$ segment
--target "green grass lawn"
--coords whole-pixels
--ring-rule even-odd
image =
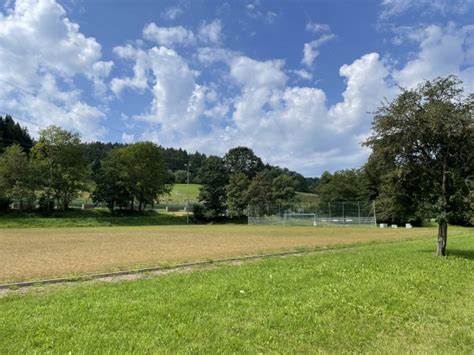
[[[189,184],[189,188],[187,184],[174,184],[171,192],[169,196],[164,196],[160,202],[163,203],[175,204],[184,205],[187,203],[188,195],[190,204],[197,203],[198,199],[199,190],[201,186],[200,184]]]
[[[177,204],[186,204],[187,196],[189,196],[190,203],[194,203],[198,201],[198,196],[201,185],[199,184],[189,184],[189,191],[187,184],[174,184],[170,195],[162,198],[162,203]],[[313,204],[315,205],[319,203],[319,195],[311,193],[298,192],[296,193],[297,201],[306,204]]]
[[[301,203],[306,204],[316,205],[319,203],[320,199],[319,200],[319,195],[311,193],[299,192],[297,192],[296,195],[297,201]]]
[[[49,216],[45,216],[35,213],[11,213],[0,215],[0,228],[18,228],[77,227],[128,226],[170,225],[175,225],[186,224],[186,215],[177,215],[165,213],[158,213],[154,211],[148,211],[140,213],[112,213],[105,209],[95,209],[93,210],[73,210],[65,212],[57,212]]]
[[[0,353],[48,352],[71,353],[175,352],[190,353],[242,352],[247,353],[272,352],[295,353],[321,352],[432,353],[471,353],[474,346],[474,231],[467,228],[465,235],[451,237],[448,241],[449,256],[445,259],[433,256],[435,239],[367,246],[297,257],[274,258],[237,266],[222,266],[211,269],[124,282],[110,283],[91,282],[65,287],[55,287],[6,296],[0,299]]]

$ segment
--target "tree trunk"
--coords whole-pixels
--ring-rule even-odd
[[[447,230],[448,228],[447,221],[445,220],[439,222],[438,235],[437,252],[437,256],[446,256],[447,235]]]
[[[442,209],[441,214],[438,220],[439,227],[438,230],[437,256],[446,256],[447,234],[448,225],[447,224],[447,200],[448,202],[447,195],[447,158],[445,154],[443,161],[443,171],[441,188],[442,190]]]
[[[138,210],[141,211],[142,211],[144,197],[142,196],[144,195],[142,191],[139,196],[139,206]]]
[[[65,211],[66,211],[68,207],[68,194],[66,190],[63,194],[62,208],[64,212]]]
[[[63,211],[66,211],[68,206],[68,201],[67,203],[68,197],[67,199],[67,194],[64,194],[63,201]]]

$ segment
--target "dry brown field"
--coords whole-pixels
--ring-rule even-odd
[[[36,280],[54,277],[70,276],[151,266],[167,265],[184,262],[218,259],[280,251],[292,251],[307,248],[326,248],[359,243],[382,242],[434,237],[437,233],[435,228],[396,229],[356,228],[335,227],[331,228],[230,225],[192,225],[188,226],[176,226],[72,228],[24,228],[0,229],[0,283],[29,280]],[[452,230],[451,235],[457,233]]]

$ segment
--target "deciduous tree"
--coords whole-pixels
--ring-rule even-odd
[[[203,205],[205,209],[204,215],[208,218],[216,218],[224,214],[226,210],[226,193],[225,188],[229,179],[227,170],[222,159],[216,156],[210,156],[203,164],[199,172],[198,177],[202,185],[199,195],[199,200]]]
[[[246,177],[253,178],[259,171],[263,170],[264,166],[261,159],[257,156],[254,153],[250,148],[244,147],[237,147],[231,149],[225,154],[224,158],[224,162],[228,172],[230,175],[239,172],[241,172],[248,176]]]
[[[103,159],[99,170],[94,176],[96,187],[92,194],[92,199],[96,202],[103,202],[107,203],[108,208],[113,211],[117,207],[124,208],[122,207],[132,206],[134,197],[130,182],[128,178],[126,162],[123,156],[123,148],[115,148],[109,152],[105,158]]]
[[[58,208],[66,210],[73,198],[77,197],[79,191],[87,190],[87,182],[90,175],[84,151],[79,134],[64,130],[57,126],[52,126],[40,131],[40,138],[33,148],[34,159],[37,159],[43,168],[43,176],[47,194],[49,197],[51,190],[58,203]]]
[[[147,204],[152,204],[158,195],[165,193],[169,191],[169,187],[165,182],[166,177],[164,164],[158,146],[150,142],[142,142],[127,146],[123,150],[124,158],[126,163],[127,171],[133,193],[138,202],[138,209],[140,210]]]
[[[27,208],[32,208],[36,197],[35,192],[39,185],[38,176],[34,168],[34,164],[28,158],[26,154],[17,143],[6,148],[4,152],[0,157],[0,189],[1,187],[3,197],[8,201],[17,201],[19,204],[20,210]]]
[[[165,183],[166,174],[164,165],[159,147],[150,142],[141,142],[121,148],[117,148],[111,151],[102,163],[102,167],[96,177],[96,188],[93,194],[94,201],[105,201],[111,210],[116,206],[123,207],[128,204],[133,211],[134,205],[135,199],[138,203],[138,211],[142,210],[147,204],[153,204],[159,195],[168,192],[171,187]]]
[[[324,213],[328,213],[328,203],[334,202],[363,201],[368,201],[369,196],[366,177],[363,171],[359,169],[338,170],[332,174],[325,172],[321,175],[316,191],[320,198],[320,210]]]
[[[270,175],[267,171],[262,171],[257,174],[252,181],[247,191],[247,198],[249,205],[250,213],[255,216],[259,216],[272,215],[276,210],[275,200],[274,198],[272,186],[272,179]]]
[[[248,206],[247,193],[250,183],[250,181],[246,174],[240,172],[232,174],[229,180],[229,184],[226,186],[227,204],[227,213],[229,217],[238,218],[246,215]]]
[[[297,181],[291,176],[286,174],[282,174],[275,178],[272,183],[272,192],[275,203],[284,209],[288,208],[290,204],[294,201],[296,195],[296,191]]]
[[[399,189],[410,195],[417,209],[429,209],[436,215],[439,226],[438,234],[437,255],[446,255],[448,220],[452,217],[470,211],[467,180],[474,175],[474,95],[464,96],[460,80],[453,76],[425,82],[414,89],[403,89],[401,94],[392,101],[384,104],[376,112],[373,123],[373,134],[365,143],[379,156],[383,156],[386,163],[387,174],[391,174]]]

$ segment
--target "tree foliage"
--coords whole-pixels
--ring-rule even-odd
[[[199,200],[203,205],[205,209],[204,213],[205,217],[211,219],[219,217],[225,214],[226,210],[226,187],[229,178],[227,169],[222,158],[215,156],[210,156],[204,163],[199,172],[198,177],[202,185],[199,195]]]
[[[225,154],[224,159],[224,163],[227,170],[229,174],[233,174],[239,172],[244,173],[247,177],[252,178],[260,171],[263,170],[264,166],[261,159],[249,148],[245,147],[237,147],[231,149]]]
[[[295,178],[287,174],[282,174],[273,179],[272,184],[272,189],[273,199],[275,203],[280,206],[280,208],[284,209],[288,208],[291,203],[294,202],[296,195],[296,190],[297,182]]]
[[[108,153],[108,154],[102,161],[100,168],[95,176],[96,187],[92,194],[92,199],[96,202],[105,202],[110,210],[114,210],[117,206],[121,209],[125,207],[132,207],[134,198],[130,182],[127,175],[127,169],[123,151],[124,148],[116,148]]]
[[[229,217],[234,218],[239,218],[245,216],[247,212],[248,202],[248,196],[247,191],[250,184],[250,180],[247,175],[242,172],[236,172],[230,176],[229,183],[226,187],[227,201],[227,213]]]
[[[278,166],[274,166],[267,164],[263,167],[268,173],[274,179],[281,175],[288,175],[294,180],[295,186],[296,191],[303,192],[312,192],[311,188],[318,179],[319,178],[306,178],[302,175],[294,171],[292,171],[286,168],[282,168]]]
[[[246,215],[249,211],[255,215],[267,215],[277,212],[279,207],[286,208],[295,199],[298,181],[289,170],[276,167],[265,169],[260,159],[250,149],[243,147],[230,149],[223,159],[216,157],[210,157],[204,164],[198,177],[203,185],[200,195],[200,199],[203,203],[203,215],[209,219],[224,216],[235,218],[240,218]]]
[[[325,205],[329,202],[344,201],[365,201],[369,200],[369,195],[366,177],[364,171],[360,169],[349,169],[345,170],[340,170],[333,173],[325,172],[321,175],[316,191],[319,195],[321,204]]]
[[[82,143],[85,154],[86,159],[92,173],[93,179],[101,167],[101,164],[104,159],[108,154],[108,153],[117,148],[120,148],[125,146],[124,144],[107,142],[108,143],[102,142],[89,142],[85,143]]]
[[[276,205],[273,192],[272,178],[268,171],[259,172],[251,182],[249,187],[247,191],[247,197],[249,205],[250,213],[255,216],[273,215],[276,211]]]
[[[7,147],[11,145],[16,144],[20,145],[24,152],[28,154],[33,145],[33,141],[26,128],[21,127],[19,123],[14,121],[10,115],[6,115],[5,117],[0,116],[0,153],[2,153]]]
[[[188,174],[186,170],[178,170],[174,172],[174,179],[175,183],[186,183],[188,179]]]
[[[56,209],[66,210],[73,199],[95,186],[92,196],[94,202],[104,202],[112,209],[119,208],[142,209],[158,200],[159,196],[168,192],[172,182],[187,182],[189,173],[189,181],[203,184],[199,198],[203,204],[202,211],[206,218],[241,217],[245,215],[250,197],[255,201],[266,201],[270,204],[284,204],[293,200],[296,191],[308,191],[308,186],[317,181],[287,169],[265,164],[249,147],[238,147],[230,149],[223,159],[215,156],[208,157],[198,152],[190,153],[182,149],[166,148],[147,142],[132,144],[93,142],[82,143],[79,135],[54,126],[41,130],[39,139],[32,148],[33,141],[26,130],[8,116],[0,119],[0,175],[0,209],[7,210],[11,201],[20,202],[20,208],[32,207],[39,204],[41,210],[51,212]],[[253,182],[252,190],[248,192]]]
[[[129,206],[132,211],[136,200],[138,204],[138,211],[142,210],[147,204],[153,204],[159,195],[169,192],[170,186],[165,183],[166,174],[159,148],[154,144],[150,142],[141,142],[112,150],[104,160],[96,181],[96,188],[93,194],[94,200],[98,202],[105,201],[111,210],[116,206],[121,207]]]
[[[38,175],[33,162],[30,160],[20,145],[15,144],[6,148],[4,152],[0,157],[0,188],[3,199],[8,202],[13,201],[18,201],[20,210],[29,209],[33,208],[33,205],[36,198],[35,192],[39,185]]]
[[[59,208],[66,210],[73,198],[77,197],[79,191],[87,190],[87,182],[90,175],[83,147],[81,143],[79,134],[64,130],[57,126],[52,126],[40,131],[40,137],[33,149],[34,158],[38,160],[38,163],[41,168],[42,176],[48,197],[48,201],[51,193],[56,200]]]

